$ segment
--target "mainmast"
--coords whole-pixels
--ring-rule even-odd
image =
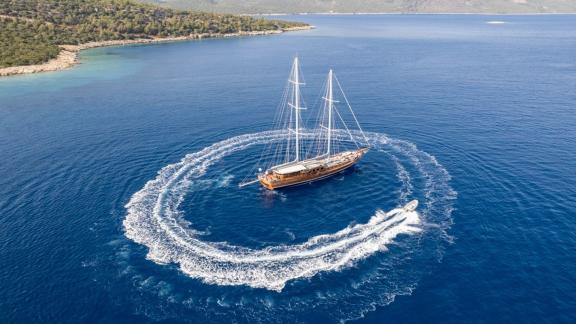
[[[303,108],[300,107],[300,86],[301,84],[299,78],[299,62],[298,57],[295,56],[292,70],[292,74],[291,79],[288,81],[293,84],[293,98],[292,103],[288,104],[295,110],[295,129],[293,130],[295,134],[295,161],[300,161],[300,112]]]
[[[333,70],[331,69],[329,70],[328,79],[328,91],[327,95],[328,95],[326,99],[328,103],[328,117],[327,138],[327,156],[330,156],[331,152],[331,144],[332,122],[333,98]]]

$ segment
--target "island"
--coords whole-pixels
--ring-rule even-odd
[[[0,76],[61,70],[77,64],[79,51],[88,48],[139,43],[149,43],[208,38],[274,34],[294,30],[310,29],[309,25],[302,23],[241,16],[165,8],[128,0],[84,0],[80,1],[66,0],[6,0],[0,2]]]

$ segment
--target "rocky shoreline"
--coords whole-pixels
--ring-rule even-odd
[[[36,65],[20,66],[0,68],[0,76],[6,76],[46,72],[63,70],[79,64],[79,53],[81,50],[99,47],[128,45],[133,44],[145,44],[180,41],[195,40],[210,38],[222,38],[252,36],[278,34],[289,31],[308,30],[313,28],[313,26],[296,27],[286,28],[282,30],[255,31],[249,32],[243,32],[224,34],[193,34],[188,36],[144,39],[122,40],[117,40],[97,42],[91,42],[79,45],[60,45],[61,51],[57,57],[45,63]]]

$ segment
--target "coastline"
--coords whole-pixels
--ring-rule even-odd
[[[82,50],[100,47],[116,46],[120,46],[136,44],[149,44],[171,42],[197,40],[212,38],[227,38],[236,37],[255,36],[279,34],[285,32],[307,30],[313,29],[315,26],[300,26],[276,30],[241,32],[225,34],[213,34],[209,33],[201,34],[193,34],[188,36],[157,38],[144,39],[146,38],[127,40],[116,40],[95,42],[91,42],[78,45],[59,45],[61,50],[57,57],[42,64],[0,68],[0,77],[58,71],[64,70],[72,67],[80,63],[79,56],[80,51]]]

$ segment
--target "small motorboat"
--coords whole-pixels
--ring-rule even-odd
[[[418,200],[412,200],[403,207],[404,211],[409,212],[415,211],[418,206]]]

